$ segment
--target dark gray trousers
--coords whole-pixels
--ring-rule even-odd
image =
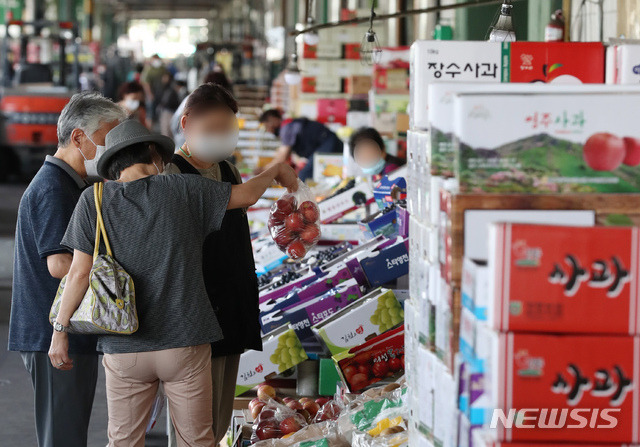
[[[35,421],[37,438],[39,447],[86,447],[89,422],[94,398],[98,372],[98,354],[80,355],[69,355],[73,360],[73,368],[68,371],[60,371],[52,366],[47,353],[41,352],[20,352],[26,368],[30,374],[35,395]]]

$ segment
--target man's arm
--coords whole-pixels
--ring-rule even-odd
[[[298,178],[293,168],[285,163],[279,163],[269,168],[260,174],[243,184],[232,186],[231,196],[228,204],[227,209],[247,208],[255,204],[261,197],[269,186],[271,186],[274,180],[292,192],[296,191],[298,186]]]
[[[49,272],[51,276],[58,279],[62,279],[69,271],[70,267],[72,263],[73,256],[69,253],[59,253],[47,256],[47,265]]]
[[[89,286],[89,276],[92,265],[92,256],[83,252],[78,250],[74,250],[73,260],[62,295],[60,309],[56,321],[64,326],[69,326],[70,318],[79,306]],[[53,366],[62,370],[70,370],[73,366],[73,360],[69,357],[68,348],[68,334],[65,332],[60,332],[54,331],[49,351],[49,357]]]

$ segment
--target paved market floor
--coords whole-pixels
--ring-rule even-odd
[[[15,221],[19,200],[25,187],[24,185],[8,185],[0,184],[0,447],[36,447],[33,411],[33,392],[30,381],[19,354],[6,351],[7,342],[10,296],[10,275],[12,237],[15,231]],[[88,447],[103,447],[107,445],[107,411],[104,372],[101,366],[90,426]],[[163,412],[162,418],[157,423],[152,432],[147,438],[146,445],[150,447],[166,446],[167,442],[164,433],[166,420]]]

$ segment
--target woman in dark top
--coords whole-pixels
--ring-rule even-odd
[[[205,241],[203,252],[203,267],[206,289],[221,326],[225,339],[212,344],[213,415],[216,444],[222,439],[228,428],[231,418],[240,354],[246,349],[262,350],[258,313],[258,286],[246,211],[239,209],[226,211],[219,233],[210,234]],[[235,149],[238,138],[237,104],[231,93],[220,84],[206,83],[194,90],[186,100],[180,123],[186,141],[175,153],[165,172],[169,174],[178,173],[198,175],[212,180],[234,184],[242,183],[240,175],[234,165],[227,161]],[[176,445],[172,426],[169,437],[169,447]]]
[[[363,127],[352,134],[349,143],[349,148],[354,159],[365,175],[373,177],[377,179],[394,171],[405,163],[396,157],[387,154],[384,142],[380,134],[376,129]]]

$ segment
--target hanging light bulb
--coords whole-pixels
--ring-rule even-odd
[[[505,0],[501,7],[499,16],[495,24],[490,28],[491,30],[489,37],[489,41],[494,42],[512,42],[517,41],[512,19],[512,10],[513,6],[510,0]]]
[[[370,65],[374,65],[380,61],[382,51],[376,34],[373,30],[369,30],[365,35],[361,43],[360,50],[360,59],[363,64]]]
[[[377,36],[373,29],[373,22],[376,15],[374,10],[375,6],[375,0],[372,1],[369,30],[365,34],[361,43],[360,50],[360,57],[361,63],[368,65],[374,65],[380,61],[382,50]]]
[[[320,39],[318,33],[315,31],[309,31],[311,32],[304,33],[303,39],[306,44],[312,46],[318,45]],[[315,20],[311,17],[310,16],[307,20],[307,28],[314,26],[315,26]]]
[[[301,72],[298,66],[297,62],[298,58],[297,54],[293,53],[290,57],[290,59],[285,71],[284,76],[285,82],[289,85],[296,85],[300,84],[301,80]]]

